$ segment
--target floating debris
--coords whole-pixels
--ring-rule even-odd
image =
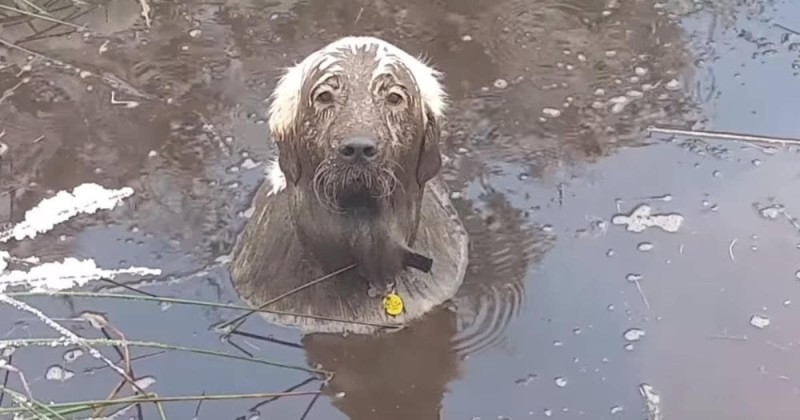
[[[554,380],[555,383],[557,387],[562,388],[566,387],[568,382],[566,378],[562,377],[556,377]]]
[[[613,406],[612,408],[611,406],[610,412],[613,416],[613,414],[617,414],[623,412],[623,407],[621,406]]]
[[[156,383],[156,378],[152,376],[146,376],[135,380],[134,382],[137,386],[143,390],[144,390]]]
[[[536,379],[537,375],[535,374],[528,374],[526,377],[515,380],[515,384],[527,386],[528,385]]]
[[[543,108],[542,111],[543,114],[551,118],[556,118],[560,116],[562,112],[558,109],[554,108]]]
[[[196,38],[200,36],[202,32],[200,29],[194,29],[189,31],[189,36],[193,38]]]
[[[758,209],[759,213],[762,217],[766,219],[773,220],[777,219],[783,212],[783,207],[778,204],[773,205],[765,207]]]
[[[626,95],[631,98],[637,98],[635,99],[642,98],[644,95],[644,93],[640,91],[635,90],[631,90],[626,92]]]
[[[624,332],[623,336],[627,341],[632,342],[640,341],[645,335],[645,331],[641,329],[635,328],[631,328]]]
[[[642,242],[637,245],[637,249],[642,252],[647,252],[651,251],[654,247],[654,244],[649,242]]]
[[[664,85],[667,90],[672,91],[676,91],[681,89],[683,85],[680,81],[676,79],[672,79]]]
[[[84,353],[85,352],[81,349],[74,349],[68,351],[64,353],[63,358],[67,363],[71,363],[81,357]]]
[[[255,168],[259,166],[260,164],[256,162],[249,158],[247,158],[241,163],[242,168],[247,170]]]
[[[716,131],[709,131],[687,130],[658,127],[649,127],[648,130],[651,133],[655,133],[673,135],[678,135],[688,137],[701,137],[717,139],[761,143],[760,142],[786,145],[800,145],[800,139],[744,134]]]
[[[628,231],[637,232],[641,232],[650,227],[657,227],[667,232],[673,233],[678,231],[684,219],[682,215],[676,213],[666,214],[652,214],[652,207],[646,204],[641,204],[632,211],[630,215],[616,215],[612,217],[611,222],[617,225],[626,225]]]
[[[107,327],[109,323],[107,319],[103,314],[95,312],[89,311],[85,311],[80,314],[79,318],[88,321],[92,327],[99,330],[99,329]]]
[[[45,374],[45,379],[49,381],[65,382],[75,376],[74,372],[65,369],[57,365],[55,365],[48,368]]]
[[[635,282],[639,281],[643,279],[643,275],[635,273],[630,273],[626,275],[626,279],[631,282]]]
[[[496,79],[493,84],[495,88],[500,89],[506,89],[508,86],[508,82],[504,79]]]
[[[127,100],[118,100],[114,91],[111,91],[111,95],[110,102],[113,105],[123,105],[127,108],[135,108],[139,106],[139,102],[135,101]]]
[[[750,319],[750,325],[760,329],[766,328],[770,323],[770,319],[767,317],[759,315],[753,315]]]

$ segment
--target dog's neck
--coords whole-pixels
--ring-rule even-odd
[[[317,264],[326,272],[331,272],[352,264],[356,265],[358,273],[367,281],[376,285],[385,285],[393,282],[396,276],[409,265],[419,268],[426,265],[425,258],[410,252],[418,230],[421,193],[408,197],[408,190],[399,188],[389,197],[362,208],[351,208],[341,212],[333,211],[322,205],[313,193],[309,194],[310,188],[289,188],[287,192],[290,196],[290,212],[294,230],[307,254],[306,259]],[[417,257],[424,258],[421,262]]]

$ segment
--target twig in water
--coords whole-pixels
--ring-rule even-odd
[[[293,294],[312,286],[334,277],[355,267],[355,263],[323,276],[320,278],[286,292],[272,299],[261,305],[255,310],[251,310],[244,314],[222,324],[219,328],[224,330],[234,324],[236,324],[233,328],[224,335],[224,337],[230,336],[231,331],[238,329],[243,324],[247,317],[260,310]]]
[[[85,26],[81,26],[68,22],[63,21],[46,15],[38,14],[12,7],[0,4],[0,9],[1,9],[36,18],[49,21],[63,25],[79,30],[84,30],[87,28]]]
[[[201,407],[203,400],[199,400],[195,410],[195,413],[193,418],[194,420],[198,419]],[[205,396],[205,390],[204,390],[201,395],[204,396]]]
[[[151,25],[150,13],[151,9],[149,5],[146,0],[139,0],[139,3],[142,10],[141,11],[141,15],[144,17],[146,25],[149,28]]]
[[[759,142],[786,145],[800,145],[800,139],[786,138],[733,133],[729,132],[713,131],[707,131],[687,130],[666,128],[654,127],[648,127],[649,133],[656,133],[678,135],[692,137],[700,137],[749,142]]]
[[[730,243],[728,249],[729,255],[731,259],[735,264],[736,262],[736,260],[733,251],[733,249],[738,239],[734,238]]]
[[[9,48],[17,50],[36,57],[44,60],[48,60],[60,66],[66,66],[66,64],[59,60],[49,57],[37,52],[28,49],[15,44],[0,37],[0,44],[2,44]]]
[[[302,366],[292,365],[264,360],[255,358],[250,358],[227,353],[195,348],[171,345],[156,342],[128,340],[129,341],[100,339],[87,339],[85,338],[81,340],[90,346],[119,346],[126,345],[136,347],[151,348],[186,352],[244,361],[276,367],[306,372],[325,376],[329,376],[331,372],[320,369],[315,369]],[[23,339],[0,340],[0,348],[8,346],[43,346],[52,347],[73,345],[74,343],[63,338],[59,339],[43,338],[27,338]]]
[[[732,336],[725,334],[721,335],[713,335],[708,337],[708,338],[715,339],[727,340],[742,341],[748,341],[748,337],[746,335],[740,336]]]
[[[322,392],[322,388],[326,385],[324,384],[325,383],[321,384],[319,388],[319,392],[312,398],[304,412],[300,418],[300,420],[305,420],[310,412],[314,405],[317,401]]]
[[[286,393],[294,391],[314,381],[316,379],[312,377],[305,380],[282,391],[282,393]],[[281,397],[271,397],[251,407],[249,411],[253,412],[257,410],[261,407],[265,405],[277,400]]]
[[[160,296],[144,291],[140,290],[122,283],[116,281],[110,278],[102,278],[100,280],[114,285],[121,288],[150,297],[158,298]]]
[[[129,347],[126,345],[119,347],[121,346],[112,346],[125,365],[125,371],[130,378],[135,378],[135,374],[131,362]],[[114,332],[124,343],[128,340],[123,333],[108,322],[105,326],[101,327],[102,334],[108,339],[113,339],[106,330],[106,327]],[[115,398],[125,385],[126,381],[123,379],[118,384],[107,399],[111,399]],[[143,412],[141,404],[135,404],[139,420],[143,419]],[[98,407],[93,413],[93,417],[97,418],[101,417],[103,411],[103,407]],[[135,394],[141,395],[139,386],[133,386]],[[160,403],[156,403],[156,408],[162,413],[164,408],[160,406]]]
[[[23,386],[27,395],[27,399],[20,394],[8,388],[4,385],[0,390],[0,392],[9,394],[9,395],[18,405],[32,409],[31,405],[35,406],[43,410],[59,419],[66,420],[61,416],[52,410],[45,405],[35,400],[26,379],[24,375],[20,370],[6,362],[4,363],[0,363],[0,369],[6,370],[8,372],[12,372],[18,375],[19,379]],[[44,419],[50,419],[46,415]]]
[[[639,280],[635,280],[634,282],[641,297],[648,310],[650,309],[650,306],[648,300],[641,287]]]
[[[249,357],[255,357],[254,354],[248,351],[243,347],[229,338],[223,341],[241,352]]]
[[[767,340],[766,343],[768,345],[771,347],[772,347],[781,351],[788,352],[789,350],[789,348],[785,346],[781,345],[778,344],[769,340]]]
[[[44,9],[32,2],[27,0],[15,0],[21,2],[25,7],[29,7],[36,10],[40,13],[42,14],[49,15],[49,13]]]
[[[163,403],[174,402],[203,401],[221,401],[251,399],[259,399],[275,397],[281,398],[290,397],[316,395],[322,392],[318,390],[313,391],[303,391],[283,393],[262,393],[240,394],[200,395],[162,397],[151,394],[144,396],[128,397],[111,400],[103,400],[81,401],[65,403],[58,403],[50,404],[46,406],[61,415],[72,414],[88,410],[98,406],[108,406],[120,404],[143,403],[152,403],[159,402]],[[25,411],[25,408],[17,407],[12,408],[0,408],[0,415],[19,413]]]
[[[89,344],[86,340],[54,321],[39,310],[25,303],[8,296],[0,292],[0,303],[5,303],[14,308],[29,313],[33,315],[46,325],[56,331],[61,335],[62,339],[72,344],[77,344],[93,357],[103,362],[123,378],[134,388],[143,394],[145,393],[126,372],[117,366]]]
[[[138,295],[86,292],[59,291],[49,292],[16,292],[6,293],[8,296],[17,297],[54,296],[62,296],[96,298],[104,298],[130,300],[150,301],[164,303],[179,304],[247,311],[252,311],[276,314],[276,315],[293,316],[301,318],[306,318],[360,325],[389,329],[403,328],[401,325],[392,325],[358,321],[354,321],[322,316],[284,311],[271,310],[263,308],[254,308],[245,306],[203,301],[172,298],[156,296],[151,296],[150,295],[132,288],[142,295]]]
[[[297,343],[277,339],[273,338],[237,330],[230,333],[233,335],[239,335],[241,336],[269,342],[293,348],[301,349],[305,348],[303,346]]]
[[[800,32],[797,31],[793,29],[787,27],[781,24],[775,23],[773,25],[778,28],[782,29],[786,31],[796,35],[800,35]]]
[[[157,356],[166,353],[166,350],[158,351],[138,356],[131,357],[130,360],[133,361],[142,360],[151,357]],[[92,374],[98,371],[108,368],[107,364],[95,367],[89,367],[84,369],[83,372],[87,374]],[[118,363],[123,361],[121,359]]]
[[[116,99],[115,93],[112,89],[111,94],[110,103],[113,105],[123,105],[127,108],[134,108],[139,106],[139,102],[135,101],[125,100],[120,100]]]
[[[2,386],[3,389],[7,386],[10,374],[10,370],[6,370],[3,381]],[[1,391],[0,392],[0,408],[2,408],[5,392]],[[9,355],[7,360],[6,363],[11,364],[13,361],[13,355]]]

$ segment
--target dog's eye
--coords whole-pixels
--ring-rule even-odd
[[[388,94],[386,98],[387,102],[391,105],[399,105],[403,100],[404,99],[402,95],[401,95],[397,93],[393,92]]]
[[[315,100],[316,102],[324,105],[331,104],[333,101],[333,96],[332,92],[328,91],[322,91],[316,95]]]

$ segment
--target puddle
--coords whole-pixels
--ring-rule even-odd
[[[800,204],[796,146],[647,133],[654,126],[797,138],[797,95],[786,94],[800,79],[800,28],[791,28],[800,8],[790,0],[752,2],[509,0],[370,2],[363,0],[149,2],[146,21],[139,2],[32,1],[56,18],[89,29],[85,30],[0,9],[0,290],[95,344],[123,336],[138,343],[126,357],[108,346],[96,347],[112,363],[129,358],[135,383],[164,397],[248,394],[253,398],[163,404],[168,418],[301,418],[314,419],[681,418],[797,418],[800,368],[792,356],[798,343],[790,327],[800,322],[795,304]],[[444,72],[451,99],[443,174],[472,241],[467,279],[456,298],[415,325],[386,337],[300,335],[296,330],[277,328],[254,316],[226,343],[213,328],[242,313],[227,271],[231,248],[251,213],[251,200],[275,151],[264,120],[268,97],[280,70],[325,43],[352,32],[381,36],[416,54],[422,53]],[[58,329],[35,314],[0,303],[0,341],[0,362],[25,374],[32,394],[44,402],[106,398],[120,382],[119,374],[77,342],[61,341],[53,348],[17,340],[58,337]],[[251,361],[144,346],[145,341],[271,361],[291,366],[254,365]],[[324,388],[310,368],[334,371],[334,379]],[[19,378],[10,374],[7,388],[25,393]],[[126,299],[96,298],[86,293],[125,293]],[[0,416],[15,403],[8,393],[0,401]],[[142,405],[144,418],[159,418],[154,405]],[[283,398],[254,394],[288,392]]]

